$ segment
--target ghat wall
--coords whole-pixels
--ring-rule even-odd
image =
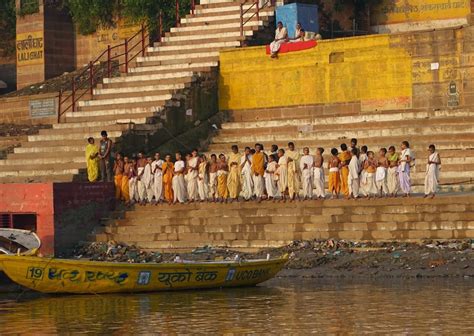
[[[303,51],[281,54],[278,59],[271,59],[265,52],[264,47],[229,50],[220,54],[219,106],[221,110],[234,110],[304,105],[355,103],[360,104],[362,111],[422,108],[445,107],[449,104],[456,106],[472,103],[472,82],[470,78],[472,62],[472,45],[473,28],[467,27],[445,29],[433,31],[385,35],[376,35],[321,41],[315,48]],[[454,91],[453,97],[449,97],[450,86]]]

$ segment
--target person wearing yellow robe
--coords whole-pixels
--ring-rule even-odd
[[[127,205],[130,201],[129,182],[128,174],[130,170],[130,165],[129,158],[125,155],[123,159],[124,163],[124,173],[122,177],[121,184],[121,194],[124,201]]]
[[[341,144],[341,148],[342,152],[340,153],[338,157],[341,163],[340,174],[340,179],[341,191],[346,197],[350,197],[349,182],[349,168],[348,166],[352,156],[348,151],[347,145],[345,144]]]
[[[171,155],[167,154],[165,158],[165,161],[162,166],[162,174],[164,195],[164,199],[170,204],[173,202],[174,196],[172,186],[172,182],[174,169],[174,165],[171,161]]]
[[[332,194],[331,199],[338,198],[340,190],[340,175],[339,173],[340,161],[338,157],[338,152],[336,148],[334,148],[330,151],[332,155],[328,163],[328,168],[329,172],[328,179],[328,192]]]
[[[122,181],[124,173],[124,162],[120,153],[116,153],[116,156],[113,168],[114,176],[115,194],[115,198],[120,201],[123,197],[122,192]]]
[[[89,137],[87,141],[88,141],[88,145],[86,146],[85,153],[87,165],[87,170],[88,180],[91,182],[96,182],[99,176],[99,157],[98,159],[99,152],[97,147],[95,144],[94,138],[90,137]]]
[[[299,170],[300,165],[299,163],[301,155],[295,150],[295,146],[293,142],[288,143],[288,148],[285,154],[288,159],[288,191],[290,200],[294,200],[297,196],[299,199],[300,181],[300,168]]]
[[[232,149],[232,153],[229,154],[227,162],[229,166],[229,174],[227,177],[227,186],[229,193],[229,198],[237,200],[240,194],[241,188],[240,164],[241,155],[238,150],[238,146],[233,144]]]
[[[227,162],[224,154],[220,154],[219,157],[218,167],[217,174],[217,190],[220,203],[221,202],[227,201],[228,195],[227,178],[229,173],[228,170],[229,170]]]

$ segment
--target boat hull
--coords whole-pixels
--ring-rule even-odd
[[[147,292],[207,288],[234,287],[254,285],[265,281],[275,276],[283,267],[287,261],[286,257],[278,259],[236,262],[169,263],[155,264],[148,263],[138,264],[101,262],[48,258],[0,255],[0,263],[3,270],[11,280],[27,288],[44,293],[75,293],[80,294],[89,293]]]

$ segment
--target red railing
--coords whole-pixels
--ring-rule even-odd
[[[65,94],[66,90],[59,90],[58,109],[58,123],[60,123],[62,116],[69,110],[75,113],[77,103],[88,91],[92,97],[94,88],[103,78],[112,76],[112,71],[116,68],[121,69],[123,66],[125,74],[127,73],[131,62],[139,55],[145,56],[146,47],[149,45],[149,34],[147,26],[142,25],[141,29],[137,33],[120,44],[111,47],[110,45],[94,60],[89,62],[89,64],[78,76],[74,76],[71,81],[71,92],[66,96]],[[158,20],[158,35],[157,40],[161,43],[163,32],[163,17],[161,11]],[[178,27],[180,22],[179,5],[179,0],[175,0],[176,18],[176,26]],[[96,73],[95,68],[96,64],[104,64],[106,61],[106,72],[103,68],[101,72]],[[194,16],[195,10],[195,0],[191,0],[191,12]],[[112,55],[113,52],[118,50],[118,54]],[[69,105],[65,106],[69,101]]]
[[[244,11],[244,5],[247,3],[241,3],[240,6],[240,29],[241,37],[245,36],[244,35],[244,26],[255,17],[256,17],[258,22],[260,19],[260,10],[268,6],[273,6],[275,1],[276,0],[268,0],[263,3],[264,4],[260,6],[260,1],[256,0],[251,6]],[[255,9],[254,14],[250,15],[245,21],[243,17],[253,9]]]
[[[61,117],[69,110],[75,112],[77,102],[88,92],[92,95],[95,86],[105,77],[111,78],[113,69],[123,67],[126,74],[131,63],[138,55],[145,56],[146,47],[149,45],[148,40],[149,35],[146,26],[142,25],[141,29],[131,37],[124,40],[124,42],[111,47],[110,45],[94,60],[89,62],[89,64],[78,76],[74,76],[71,81],[71,91],[69,95],[65,96],[63,89],[59,92],[58,113],[58,124],[61,120]],[[95,73],[95,64],[102,64],[106,61],[106,72],[103,68],[101,73]],[[112,52],[118,50],[118,53],[112,56]],[[70,105],[64,106],[69,101]],[[124,59],[123,63],[120,59]],[[85,87],[87,85],[90,87]]]

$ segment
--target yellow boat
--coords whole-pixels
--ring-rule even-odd
[[[12,281],[30,289],[45,293],[89,293],[146,292],[174,290],[249,286],[263,282],[275,276],[283,267],[288,259],[287,255],[277,259],[264,259],[256,260],[199,262],[185,261],[177,263],[145,263],[139,264],[104,262],[49,258],[28,256],[0,255],[0,267]]]

